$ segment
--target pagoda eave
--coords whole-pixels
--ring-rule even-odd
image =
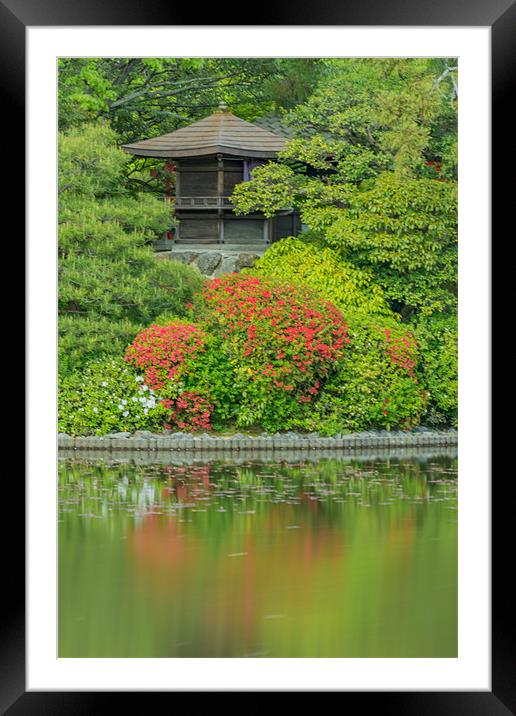
[[[122,149],[127,152],[136,156],[169,159],[202,156],[213,156],[218,154],[246,158],[253,158],[272,159],[277,156],[277,150],[267,151],[263,149],[257,150],[216,146],[203,148],[174,150],[158,149],[146,149],[135,147],[131,147],[131,145],[122,145]]]

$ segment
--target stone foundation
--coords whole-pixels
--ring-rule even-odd
[[[148,431],[137,431],[133,434],[122,432],[99,437],[94,436],[74,437],[64,434],[58,434],[58,450],[99,450],[158,451],[162,450],[203,452],[207,450],[215,452],[238,451],[277,451],[290,450],[310,452],[314,450],[347,451],[354,453],[362,450],[407,449],[456,447],[458,443],[458,433],[454,429],[439,431],[419,428],[411,432],[393,431],[366,431],[359,433],[338,435],[331,437],[323,437],[315,433],[306,434],[289,431],[284,433],[253,435],[237,434],[224,436],[207,434],[201,435],[186,433],[152,433]]]
[[[233,245],[229,246],[217,245],[211,247],[191,245],[174,246],[170,251],[156,251],[156,258],[160,260],[172,260],[194,266],[206,277],[215,278],[221,275],[240,271],[244,268],[252,267],[259,257],[266,250],[266,246],[258,246],[254,247]]]

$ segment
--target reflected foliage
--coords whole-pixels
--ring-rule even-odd
[[[277,462],[230,464],[225,462],[191,465],[101,465],[89,462],[63,461],[59,468],[59,652],[60,656],[119,657],[451,657],[457,654],[456,463],[452,458],[437,458],[429,462],[328,460],[290,464]]]

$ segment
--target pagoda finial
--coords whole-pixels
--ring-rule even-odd
[[[220,101],[217,109],[217,113],[225,113],[229,112],[229,110],[227,105],[224,101]]]

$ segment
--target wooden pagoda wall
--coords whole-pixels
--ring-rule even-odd
[[[244,171],[243,160],[219,156],[217,157],[201,157],[176,161],[176,214],[179,224],[175,233],[174,244],[219,244],[234,245],[264,246],[283,237],[297,233],[299,222],[296,215],[291,213],[267,219],[262,214],[240,217],[233,215],[229,197],[237,184],[243,181]]]

